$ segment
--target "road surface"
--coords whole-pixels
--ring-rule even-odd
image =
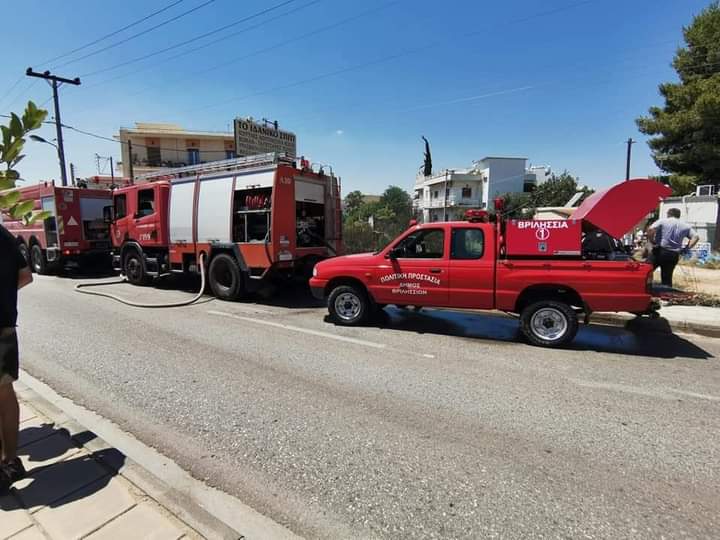
[[[365,328],[339,328],[325,321],[326,311],[302,292],[285,291],[254,303],[228,303],[206,298],[191,307],[168,310],[139,309],[73,292],[74,279],[41,276],[20,294],[20,331],[23,367],[59,392],[105,416],[177,461],[195,476],[230,493],[299,534],[315,538],[531,538],[535,537],[596,538],[717,538],[720,534],[720,340],[658,334],[636,335],[622,328],[582,327],[573,350],[536,349],[517,341],[517,321],[498,316],[432,310],[416,313],[387,308],[381,323]],[[143,301],[164,301],[187,297],[187,291],[125,285],[102,288]]]

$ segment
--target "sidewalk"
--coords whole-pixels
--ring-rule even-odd
[[[20,447],[19,454],[28,471],[28,478],[15,484],[8,495],[0,497],[0,539],[26,540],[45,539],[71,539],[86,538],[90,540],[136,538],[151,538],[159,540],[196,539],[205,538],[186,523],[175,516],[122,474],[127,459],[123,454],[68,418],[62,423],[56,423],[31,404],[36,404],[32,390],[22,383],[17,383],[16,388],[21,405]]]

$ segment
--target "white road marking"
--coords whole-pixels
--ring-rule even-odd
[[[674,389],[671,388],[670,391],[678,394],[685,395],[691,397],[713,401],[720,401],[720,397],[711,395]]]
[[[288,325],[271,321],[247,317],[231,313],[210,310],[212,311],[207,311],[208,314],[241,320],[255,324],[259,324],[296,332],[327,338],[363,346],[379,349],[385,349],[388,347],[384,344],[378,343],[349,337],[341,336],[335,334]]]

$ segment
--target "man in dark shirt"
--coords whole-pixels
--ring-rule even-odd
[[[32,282],[32,276],[26,260],[18,248],[17,240],[0,224],[0,444],[0,495],[8,490],[11,485],[25,476],[25,470],[17,454],[17,445],[19,426],[19,407],[12,383],[18,378],[18,346],[15,328],[17,319],[17,290]]]

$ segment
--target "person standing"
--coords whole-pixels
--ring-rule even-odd
[[[13,483],[23,478],[26,472],[20,459],[17,455],[17,449],[19,426],[19,405],[13,386],[18,377],[19,363],[17,335],[15,329],[17,318],[17,291],[33,280],[28,264],[18,247],[17,240],[0,224],[0,495],[7,491]]]
[[[654,268],[660,267],[662,285],[672,288],[672,279],[674,270],[678,262],[681,253],[692,248],[698,242],[699,238],[697,234],[690,225],[680,219],[681,213],[678,208],[669,208],[666,219],[660,219],[650,226],[648,233],[649,240],[655,246],[652,251],[652,256]],[[687,245],[683,247],[683,240],[688,239]]]

